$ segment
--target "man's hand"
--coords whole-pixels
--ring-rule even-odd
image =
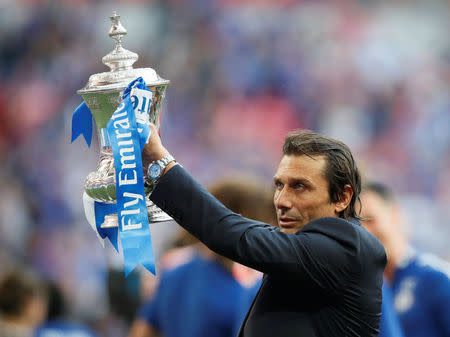
[[[145,172],[151,162],[161,159],[170,153],[163,146],[157,130],[155,126],[150,123],[150,127],[151,133],[148,141],[144,147],[142,154],[143,167]],[[170,163],[166,169],[166,170],[173,166],[173,163]]]

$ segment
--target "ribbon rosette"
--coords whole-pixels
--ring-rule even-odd
[[[86,216],[90,224],[97,232],[100,238],[108,237],[115,248],[118,249],[117,240],[117,228],[100,228],[107,214],[118,213],[119,234],[123,251],[126,277],[139,263],[155,275],[155,264],[149,225],[144,185],[143,168],[141,156],[142,150],[150,134],[149,115],[152,98],[152,91],[147,88],[143,79],[139,77],[128,85],[123,94],[122,101],[107,123],[107,129],[114,159],[116,186],[116,204],[111,204],[99,202],[92,199],[84,193],[83,200]],[[87,134],[92,128],[92,116],[87,115],[91,113],[84,103],[74,112],[72,132],[72,141],[82,133],[89,145]]]

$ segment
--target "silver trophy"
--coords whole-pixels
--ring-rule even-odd
[[[90,173],[85,179],[84,188],[87,195],[96,201],[112,204],[116,203],[116,188],[114,162],[111,146],[106,128],[109,120],[121,101],[124,90],[131,81],[139,77],[143,78],[148,88],[154,93],[149,116],[150,122],[160,129],[160,117],[163,98],[169,81],[161,78],[153,68],[132,68],[138,58],[137,54],[122,47],[122,38],[128,33],[120,22],[120,16],[115,13],[110,17],[112,24],[108,35],[115,40],[115,49],[102,58],[102,62],[109,67],[111,71],[91,75],[85,87],[77,91],[82,97],[91,111],[96,123],[98,137],[101,149],[100,160],[96,171]],[[146,202],[150,223],[165,221],[172,219],[158,207],[149,199],[150,190],[146,186]],[[117,213],[108,215],[107,214],[101,228],[118,227]]]

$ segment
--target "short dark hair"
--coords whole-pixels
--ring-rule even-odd
[[[255,177],[243,175],[239,176],[235,175],[231,177],[224,177],[208,187],[208,189],[212,195],[233,212],[255,220],[272,224],[276,224],[276,214],[273,202],[273,192],[271,188]]]
[[[2,279],[0,282],[0,316],[3,315],[15,317],[19,317],[23,314],[28,303],[33,298],[40,297],[46,300],[47,298],[47,290],[44,282],[35,274],[29,270],[22,270],[18,268],[8,272]]]
[[[342,142],[329,137],[321,135],[309,130],[295,130],[286,135],[283,151],[284,155],[305,155],[313,158],[313,156],[322,156],[326,157],[325,177],[328,183],[329,193],[331,202],[338,202],[346,184],[351,186],[353,190],[353,195],[348,207],[339,214],[340,218],[348,219],[353,218],[360,219],[359,214],[361,208],[361,204],[359,196],[361,191],[361,177],[357,166],[349,147]],[[357,202],[360,205],[358,213],[355,208]]]
[[[395,197],[393,191],[386,185],[380,182],[376,181],[368,181],[370,182],[365,182],[362,187],[362,191],[367,191],[372,192],[379,196],[385,203],[390,204],[394,202],[395,201]]]

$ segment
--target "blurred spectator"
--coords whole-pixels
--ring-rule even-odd
[[[50,337],[54,336],[63,337],[95,337],[94,333],[89,330],[88,328],[69,319],[66,305],[63,293],[56,284],[50,283],[48,286],[49,293],[48,314],[45,323],[39,326],[33,336],[36,337]]]
[[[367,230],[376,236],[383,244],[387,253],[388,261],[385,271],[385,277],[392,288],[394,305],[400,320],[405,336],[412,337],[433,337],[450,336],[450,323],[448,319],[450,311],[450,265],[434,255],[417,250],[411,246],[402,228],[402,219],[399,207],[392,193],[388,187],[379,183],[368,183],[363,189],[361,194],[362,210],[362,216],[367,219],[363,224]]]
[[[236,334],[232,325],[234,314],[237,307],[237,300],[241,295],[243,289],[231,275],[231,263],[210,253],[203,252],[198,254],[189,262],[163,274],[160,281],[155,297],[144,305],[139,314],[139,318],[133,325],[130,332],[130,336],[157,336],[159,332],[164,336],[232,336]],[[208,286],[212,281],[214,286]]]
[[[238,328],[236,321],[241,322],[247,309],[250,305],[242,300],[248,298],[246,291],[233,276],[233,268],[234,262],[218,255],[208,249],[203,244],[198,244],[198,253],[192,257],[190,261],[163,273],[155,296],[146,303],[142,308],[130,331],[129,337],[145,337],[162,335],[168,337],[235,336]],[[272,194],[258,181],[248,178],[235,178],[225,179],[218,182],[210,187],[210,192],[225,205],[236,213],[262,221],[273,222],[275,218],[272,200]],[[245,276],[244,283],[250,278],[256,281],[256,272],[252,275],[241,271],[240,276]]]
[[[0,336],[5,337],[31,337],[36,327],[45,320],[47,312],[47,294],[45,284],[35,275],[30,271],[23,268],[6,273],[0,280]]]

